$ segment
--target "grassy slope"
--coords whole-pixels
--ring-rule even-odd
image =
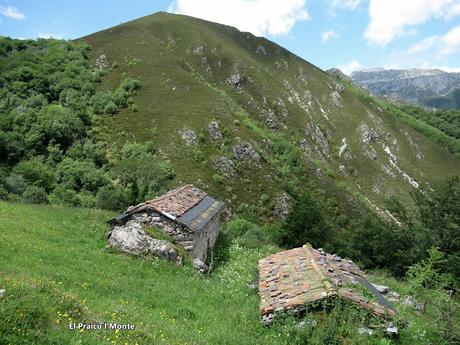
[[[303,344],[308,337],[310,344],[338,343],[361,344],[391,344],[389,340],[381,340],[382,334],[378,332],[372,337],[358,334],[357,329],[368,324],[379,324],[374,320],[369,320],[363,312],[349,306],[337,306],[331,314],[309,314],[306,319],[317,318],[318,326],[299,329],[292,320],[266,328],[259,323],[258,295],[246,285],[255,279],[257,259],[277,249],[272,247],[254,250],[232,245],[225,251],[217,252],[222,259],[209,279],[189,267],[179,267],[174,264],[150,258],[145,260],[113,252],[105,248],[106,219],[112,217],[110,213],[85,209],[0,203],[0,288],[6,288],[6,294],[0,301],[0,344],[208,344]],[[415,311],[398,305],[398,325],[407,325],[400,329],[400,344],[428,344],[434,342],[444,321],[431,322],[436,314],[436,305],[427,304],[427,312],[419,317]],[[77,332],[66,329],[70,322],[112,322],[137,324],[137,330],[128,332],[98,331]],[[413,294],[404,284],[379,274],[374,281],[389,285],[404,295]]]
[[[34,317],[27,314],[31,307],[20,302],[30,299],[39,306],[42,301],[46,301],[44,309],[38,312],[45,317],[50,317],[49,324],[38,332],[43,333],[40,343],[50,343],[59,339],[64,343],[76,343],[77,338],[93,344],[116,342],[122,344],[126,341],[133,345],[135,339],[144,344],[215,344],[236,343],[231,339],[239,339],[238,343],[251,344],[263,343],[270,344],[281,343],[273,332],[259,325],[258,296],[246,286],[254,277],[257,258],[264,255],[257,251],[250,253],[235,249],[231,250],[228,263],[220,267],[212,279],[208,279],[189,267],[178,267],[173,264],[154,259],[144,260],[111,252],[105,249],[106,220],[113,215],[106,212],[58,207],[15,205],[1,202],[0,207],[0,286],[7,289],[5,300],[0,301],[0,307],[9,300],[15,300],[24,316],[21,320]],[[64,309],[52,303],[59,300],[67,295],[67,301],[74,301],[82,310],[82,315],[73,319],[135,323],[138,327],[137,331],[124,333],[117,340],[114,332],[88,332],[81,334],[67,330],[67,318],[57,314],[70,314],[75,307]],[[0,343],[4,344],[4,334],[0,333]],[[15,324],[20,328],[20,321]]]
[[[393,178],[383,172],[384,165],[392,169],[383,145],[388,145],[393,153],[397,155],[399,167],[426,187],[434,182],[459,172],[459,161],[445,149],[378,108],[373,102],[359,97],[348,89],[340,93],[340,107],[333,104],[332,93],[336,87],[334,79],[314,66],[267,40],[224,26],[184,16],[160,13],[117,26],[83,38],[94,48],[94,58],[105,53],[117,66],[102,84],[102,88],[115,88],[124,72],[142,81],[143,88],[135,99],[139,112],[125,111],[106,121],[114,141],[129,137],[138,140],[154,140],[163,154],[171,160],[179,180],[198,184],[235,207],[242,202],[256,204],[262,192],[273,197],[284,189],[282,182],[290,178],[280,177],[280,161],[271,153],[262,153],[262,138],[281,139],[296,147],[300,139],[306,139],[313,148],[316,140],[304,131],[308,123],[316,124],[323,133],[327,133],[332,159],[323,159],[315,149],[305,157],[306,168],[302,174],[298,174],[300,188],[307,184],[321,187],[331,194],[332,186],[341,181],[346,182],[349,191],[365,195],[378,204],[393,193],[406,201],[412,188],[399,172]],[[217,172],[212,165],[212,158],[223,155],[232,158],[231,146],[242,140],[251,141],[267,159],[257,168],[250,168],[243,164],[238,165],[239,179],[220,181],[212,178]],[[379,133],[379,142],[371,145],[376,149],[377,160],[367,158],[356,127],[363,124]],[[226,144],[212,143],[207,136],[206,124],[213,119],[218,120],[225,130]],[[192,129],[203,138],[196,149],[185,147],[177,131],[184,128]],[[226,80],[236,70],[249,80],[239,92],[227,85]],[[281,129],[271,130],[266,127],[265,120],[269,111],[273,112]],[[345,137],[353,158],[349,161],[337,155]],[[278,100],[284,101],[289,114],[285,117],[274,103]],[[356,171],[357,175],[341,176],[338,171],[341,164],[345,165],[348,171]],[[415,159],[414,142],[424,154],[422,161]],[[264,46],[267,54],[261,53],[259,46]],[[306,91],[312,92],[309,99]],[[341,198],[343,191],[336,194]],[[292,86],[287,88],[286,81]]]

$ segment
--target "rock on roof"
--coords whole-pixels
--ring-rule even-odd
[[[329,296],[336,295],[349,300],[369,310],[374,314],[380,316],[394,316],[394,308],[376,291],[372,290],[371,284],[365,279],[365,275],[352,261],[343,259],[336,255],[329,254],[320,249],[313,249],[309,244],[299,248],[283,251],[259,260],[259,279],[260,313],[264,316],[280,311],[304,307],[311,302],[323,299]],[[370,301],[351,288],[354,284],[362,284],[373,292],[379,302]]]

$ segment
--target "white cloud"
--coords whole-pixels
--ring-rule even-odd
[[[330,31],[322,32],[321,35],[321,41],[324,43],[328,42],[331,39],[338,37],[339,34],[333,30],[328,30]]]
[[[351,73],[362,68],[362,65],[356,60],[354,59],[349,62],[349,63],[342,65],[338,66],[339,69],[344,73],[349,76]]]
[[[404,35],[408,32],[414,32],[414,27],[422,24],[432,18],[441,18],[448,19],[460,14],[460,0],[370,0],[369,9],[370,22],[366,30],[364,35],[368,42],[384,45],[390,42],[396,38]]]
[[[351,9],[352,10],[356,9],[361,2],[361,0],[332,0],[331,5],[332,9],[343,8]]]
[[[0,6],[0,13],[4,16],[13,19],[18,20],[22,20],[26,19],[26,18],[25,14],[20,11],[16,8],[11,6]]]
[[[435,60],[439,60],[445,57],[453,54],[460,50],[460,24],[459,26],[454,27],[443,35],[438,35],[430,36],[418,42],[410,47],[407,52],[407,55],[415,55],[423,53],[430,53],[431,57]]]
[[[288,34],[297,22],[309,19],[309,15],[305,8],[306,0],[222,0],[218,1],[214,0],[175,0],[169,7],[168,11],[192,16],[228,25],[234,26],[243,31],[248,31],[259,36],[264,34],[277,35]]]
[[[64,37],[64,35],[59,34],[43,33],[39,33],[38,36],[38,38],[49,39],[53,38],[56,39],[63,39]]]

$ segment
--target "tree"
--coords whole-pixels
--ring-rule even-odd
[[[330,228],[323,214],[323,210],[320,204],[309,194],[305,192],[299,199],[294,202],[292,209],[287,218],[282,228],[281,241],[281,245],[289,248],[301,246],[308,242],[315,247],[320,247],[326,244],[329,236]]]

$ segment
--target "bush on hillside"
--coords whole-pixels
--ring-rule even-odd
[[[330,226],[326,220],[322,207],[310,194],[306,193],[298,198],[294,203],[290,212],[282,228],[279,240],[281,245],[288,248],[299,247],[309,242],[314,247],[323,247],[328,243],[330,231]]]
[[[46,203],[48,202],[48,197],[45,189],[42,187],[32,185],[27,187],[23,194],[23,198],[24,202],[29,203],[35,204]]]

